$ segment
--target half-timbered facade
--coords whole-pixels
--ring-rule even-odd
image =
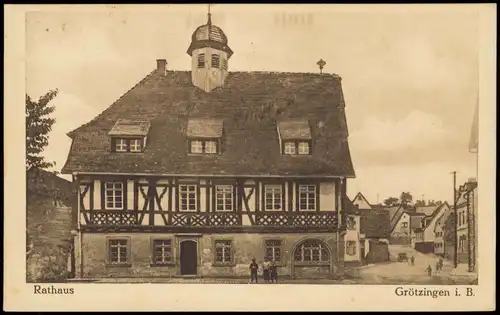
[[[222,30],[210,22],[195,30],[188,53],[193,59],[192,71],[169,71],[165,60],[158,60],[156,69],[96,118],[68,134],[73,142],[63,173],[71,173],[79,194],[74,213],[76,227],[75,248],[77,276],[85,278],[113,277],[248,276],[252,257],[261,262],[266,258],[276,260],[281,276],[304,277],[333,277],[343,272],[344,242],[343,198],[346,194],[346,179],[354,176],[347,140],[347,128],[340,76],[328,74],[251,72],[228,72],[228,60],[233,53]]]

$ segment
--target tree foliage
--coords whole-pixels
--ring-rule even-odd
[[[385,198],[384,203],[385,205],[390,207],[393,206],[398,205],[399,199],[394,197],[390,197],[386,199]]]
[[[413,198],[410,192],[402,192],[399,199],[400,199],[400,202],[405,205],[410,205],[412,203],[413,199]]]
[[[426,206],[426,204],[425,200],[417,200],[415,203],[415,207],[419,207]]]
[[[55,119],[49,116],[55,111],[55,106],[49,106],[49,103],[57,96],[58,90],[52,90],[42,96],[36,101],[33,100],[26,94],[26,169],[29,169],[33,167],[44,169],[55,166],[55,162],[50,162],[46,161],[42,154],[49,142],[49,134],[55,121]]]

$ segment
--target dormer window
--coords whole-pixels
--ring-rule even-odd
[[[217,154],[218,152],[217,147],[217,141],[215,140],[191,140],[191,146],[190,153],[195,154]]]
[[[142,150],[142,143],[141,139],[131,139],[130,142],[130,151],[133,152],[141,152]]]
[[[127,152],[128,148],[127,144],[127,140],[125,139],[117,139],[115,143],[115,151],[118,152]]]
[[[151,124],[147,121],[133,120],[119,119],[115,124],[109,133],[111,140],[111,152],[123,153],[126,152],[137,153],[142,152],[146,144],[147,137],[149,130]]]
[[[205,66],[205,54],[199,54],[198,57],[198,62],[197,67],[200,68],[204,68]]]
[[[200,154],[213,155],[221,153],[223,121],[219,119],[190,119],[188,122],[186,135],[189,142],[189,154]]]
[[[311,136],[309,124],[307,120],[290,120],[278,122],[278,132],[281,148],[281,153],[285,155],[311,155],[311,150],[312,138]]]
[[[220,56],[217,54],[212,54],[211,59],[211,67],[214,68],[219,68],[220,66]]]

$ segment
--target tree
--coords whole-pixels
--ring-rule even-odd
[[[415,207],[421,207],[426,205],[425,200],[417,200],[415,203]]]
[[[390,197],[386,199],[385,198],[384,203],[385,205],[390,207],[393,206],[397,205],[399,200],[399,199],[394,197]]]
[[[413,199],[413,198],[410,192],[402,192],[400,196],[400,200],[403,205],[410,205],[412,203]]]
[[[58,90],[55,90],[51,90],[43,96],[41,96],[37,102],[32,100],[26,93],[26,169],[34,168],[45,169],[56,165],[54,162],[47,162],[43,156],[41,155],[48,144],[49,139],[48,135],[52,129],[55,119],[49,116],[54,112],[55,108],[54,106],[49,106],[49,103],[57,96]]]

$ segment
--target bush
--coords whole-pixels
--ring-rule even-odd
[[[28,253],[27,262],[27,282],[63,282],[67,279],[68,275],[67,261],[68,253],[58,245],[52,244],[43,244],[43,246],[34,246],[32,250]]]

